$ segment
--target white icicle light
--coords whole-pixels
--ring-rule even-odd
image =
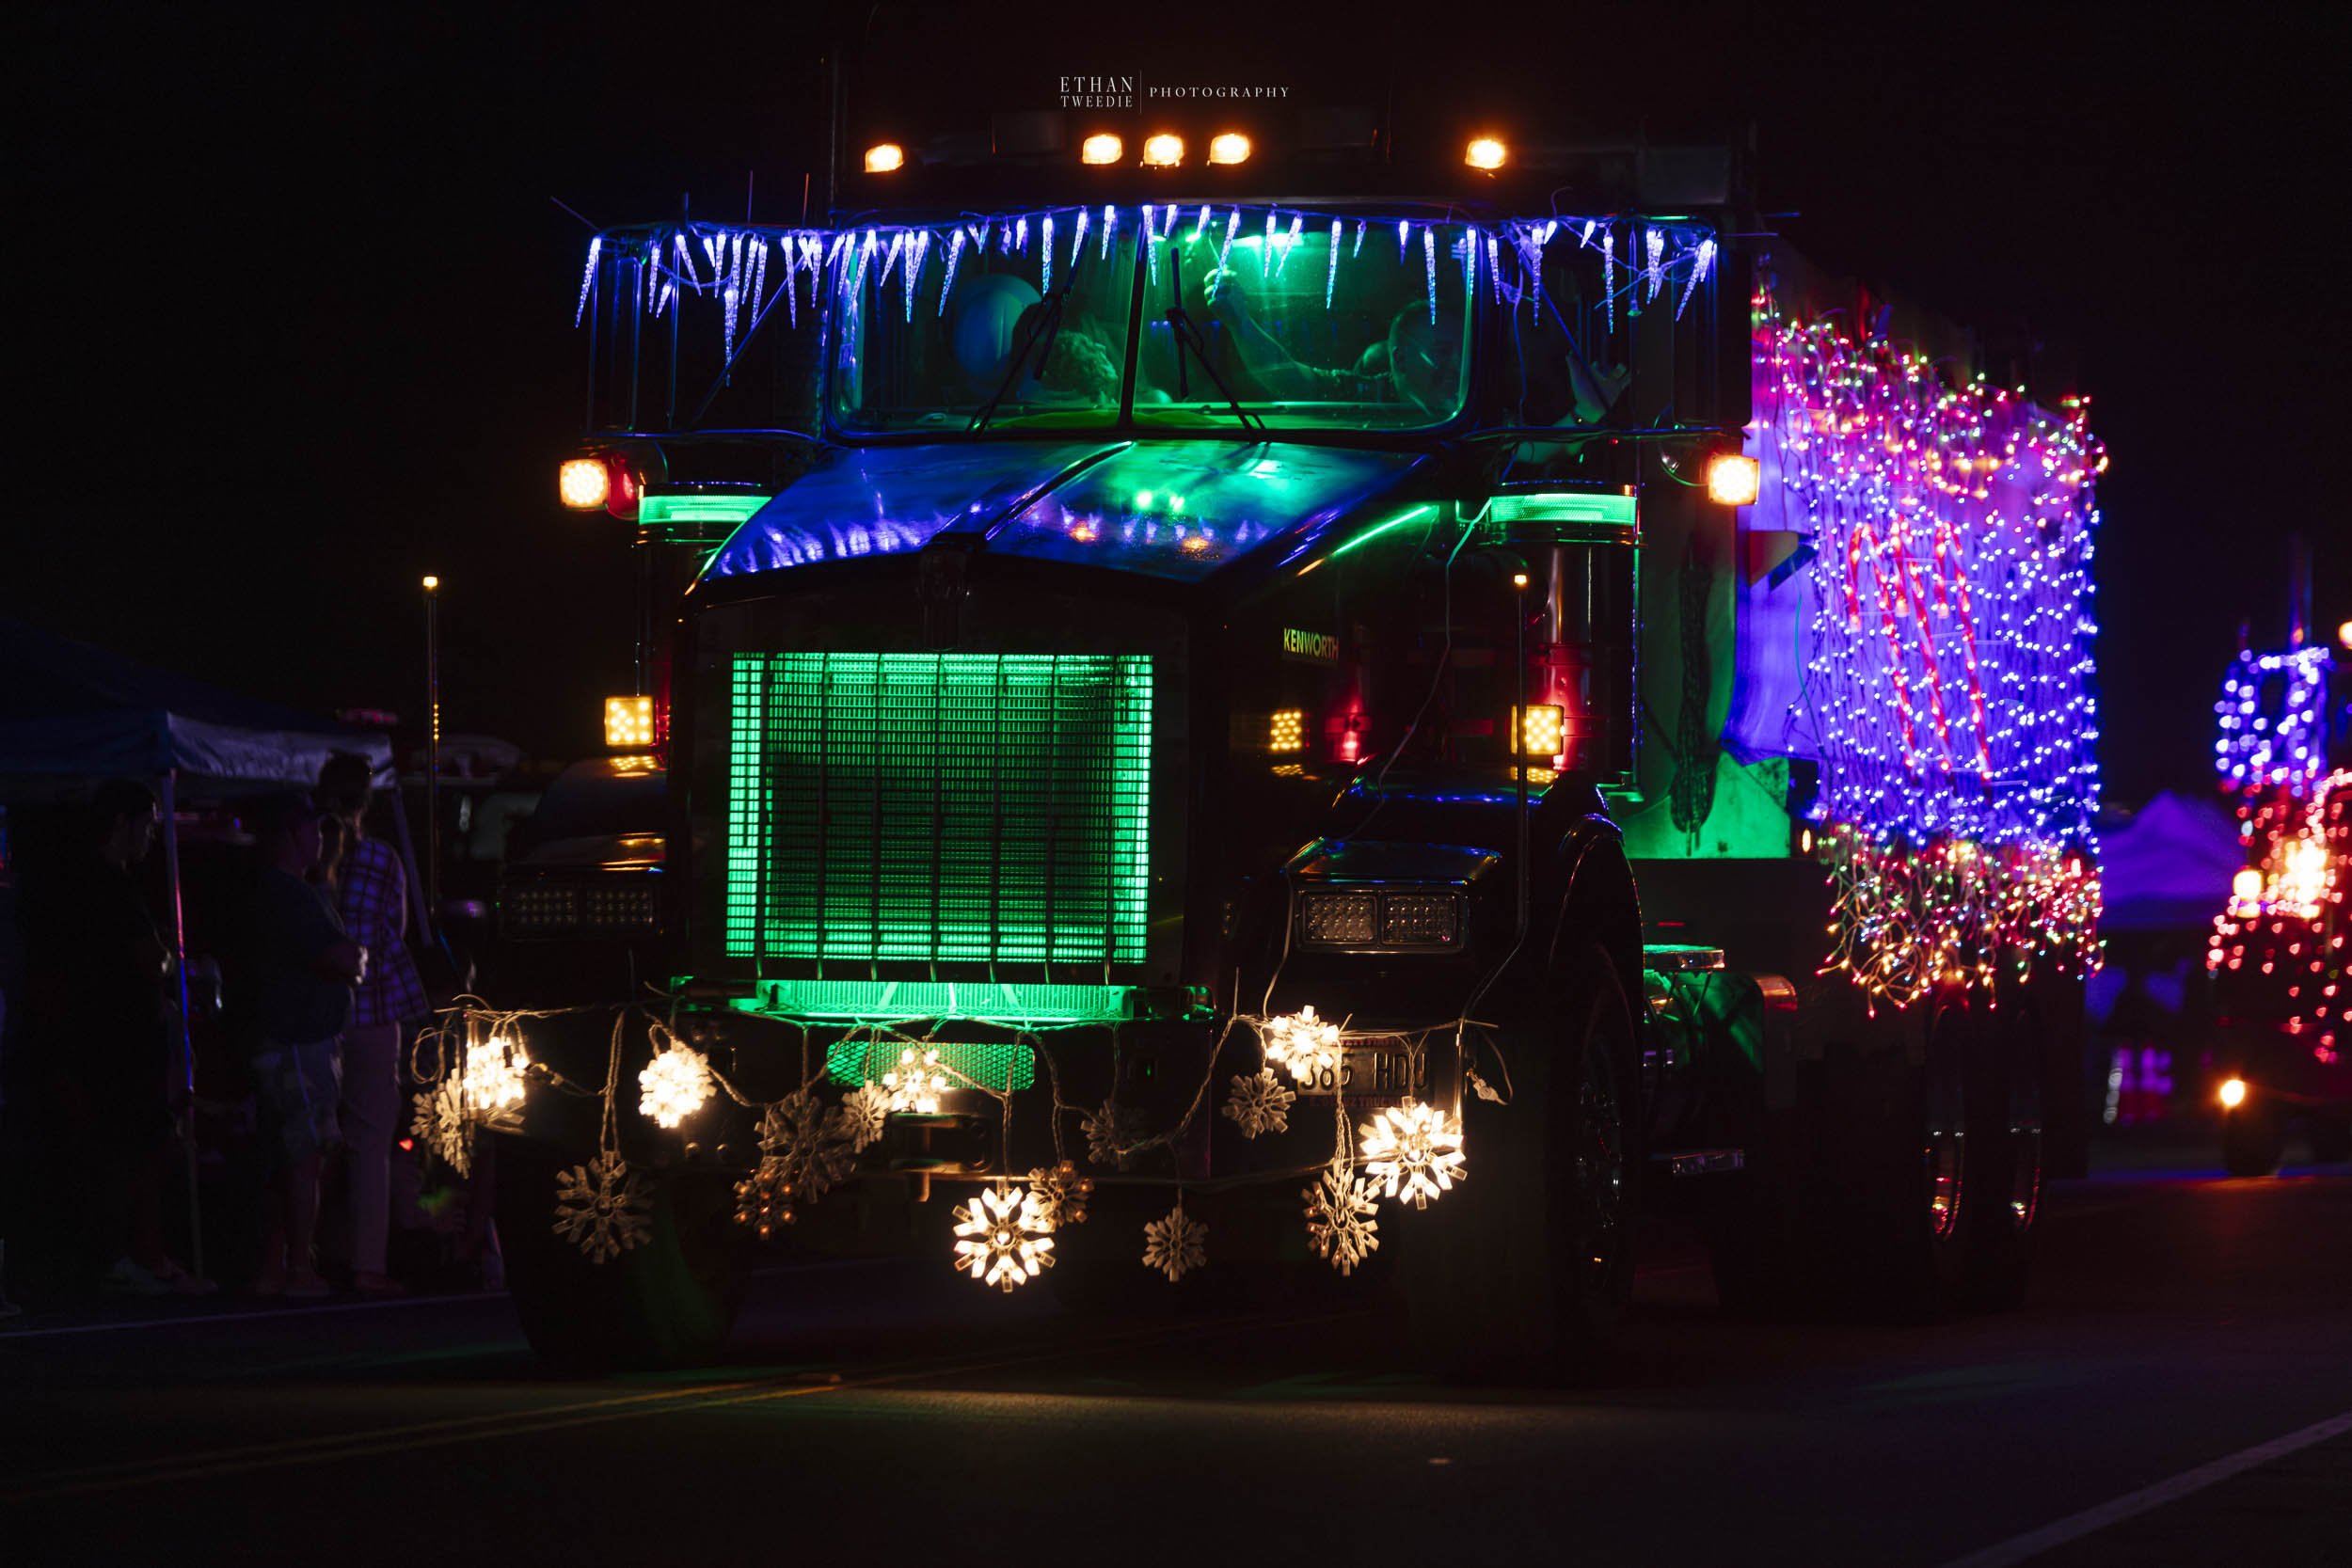
[[[690,1047],[675,1044],[655,1055],[639,1075],[642,1114],[664,1129],[675,1129],[703,1106],[712,1093],[713,1082],[706,1057]]]
[[[588,250],[575,314],[575,328],[580,324],[595,277],[602,243],[601,236],[592,237]]]
[[[891,1111],[922,1114],[936,1114],[948,1085],[947,1074],[938,1067],[939,1053],[935,1049],[919,1053],[911,1048],[903,1051],[897,1066],[883,1074],[880,1082]]]
[[[1385,1196],[1400,1198],[1419,1211],[1465,1176],[1461,1127],[1458,1118],[1434,1106],[1408,1100],[1402,1105],[1384,1108],[1360,1128],[1360,1150],[1366,1178],[1378,1184]]]
[[[1307,1005],[1295,1014],[1278,1016],[1268,1021],[1263,1031],[1265,1059],[1271,1065],[1282,1066],[1296,1081],[1309,1082],[1327,1071],[1336,1071],[1340,1063],[1340,1031],[1338,1025],[1317,1016],[1314,1006]]]
[[[1009,1293],[1053,1265],[1053,1223],[1035,1194],[1026,1188],[1003,1184],[980,1191],[974,1203],[954,1208],[956,1267],[977,1280]]]
[[[480,1120],[521,1104],[525,1097],[526,1078],[531,1062],[519,1042],[504,1035],[495,1035],[468,1052],[460,1074],[461,1098],[469,1115]]]

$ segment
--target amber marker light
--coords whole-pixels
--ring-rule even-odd
[[[605,701],[604,721],[605,742],[608,748],[623,751],[640,751],[654,745],[654,699],[649,695],[609,696]]]
[[[1550,757],[1562,752],[1565,736],[1565,714],[1562,706],[1555,705],[1532,705],[1527,708],[1524,722],[1520,724],[1521,754],[1533,757]]]
[[[867,174],[898,171],[904,166],[904,150],[897,143],[882,142],[868,148],[865,154],[864,169]]]
[[[2224,1109],[2234,1109],[2240,1106],[2247,1098],[2248,1086],[2242,1079],[2233,1077],[2225,1081],[2218,1088],[2218,1099]]]
[[[576,458],[563,462],[559,471],[559,491],[563,504],[570,509],[586,511],[605,508],[610,497],[610,476],[605,463],[599,458]]]
[[[1184,143],[1181,137],[1170,134],[1161,134],[1147,137],[1143,145],[1141,160],[1144,166],[1171,167],[1181,166],[1184,155]]]
[[[1236,133],[1226,133],[1215,136],[1210,143],[1207,159],[1210,165],[1238,165],[1247,162],[1251,152],[1251,143],[1247,135]]]
[[[1741,506],[1756,503],[1760,492],[1760,466],[1755,458],[1732,453],[1719,453],[1710,460],[1707,473],[1707,485],[1710,500],[1722,505]]]
[[[1081,162],[1089,166],[1104,166],[1119,164],[1123,155],[1123,140],[1118,135],[1099,134],[1087,136],[1081,145]]]
[[[1504,144],[1496,138],[1481,137],[1470,141],[1466,149],[1465,163],[1470,167],[1488,172],[1499,170],[1506,162],[1507,152]]]

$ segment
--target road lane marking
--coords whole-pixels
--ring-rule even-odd
[[[40,1328],[0,1329],[0,1347],[16,1340],[137,1330],[207,1326],[227,1323],[288,1320],[315,1315],[389,1309],[429,1305],[504,1300],[507,1292],[502,1290],[482,1290],[364,1300],[323,1302],[312,1306],[285,1305],[231,1312],[193,1311],[180,1315]],[[897,1259],[847,1259],[817,1260],[753,1271],[755,1278],[873,1269],[888,1266]]]
[[[159,1484],[208,1480],[231,1475],[557,1431],[637,1418],[722,1408],[1066,1360],[1132,1346],[1158,1343],[1270,1323],[1257,1314],[1243,1314],[1195,1323],[1132,1331],[1012,1355],[961,1361],[913,1363],[893,1370],[812,1383],[805,1370],[764,1377],[659,1390],[529,1411],[498,1413],[253,1445],[52,1472],[0,1491],[0,1502],[16,1504]],[[1361,1314],[1350,1308],[1271,1321],[1273,1327],[1302,1326]]]
[[[285,1320],[325,1314],[358,1312],[458,1302],[487,1302],[502,1299],[504,1292],[474,1291],[458,1293],[397,1297],[376,1300],[324,1303],[309,1307],[266,1307],[234,1312],[199,1312],[166,1318],[139,1319],[65,1326],[0,1331],[0,1347],[20,1340],[155,1328],[200,1327],[228,1323]]]
[[[2345,1412],[2300,1430],[2242,1450],[1945,1564],[1943,1568],[2009,1568],[2054,1548],[2215,1485],[2249,1470],[2352,1431],[2352,1412]]]

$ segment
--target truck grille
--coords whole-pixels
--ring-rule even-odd
[[[1153,666],[1150,655],[782,654],[736,654],[731,666],[724,940],[729,958],[1092,965],[1142,964],[1145,955]]]

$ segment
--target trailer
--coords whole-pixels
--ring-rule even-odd
[[[923,1253],[1007,1292],[1041,1280],[1084,1304],[1140,1281],[1298,1267],[1397,1275],[1430,1362],[1464,1375],[1572,1376],[1597,1363],[1630,1297],[1637,1213],[1671,1203],[1704,1224],[1725,1302],[1758,1310],[1864,1296],[1904,1314],[2020,1297],[2047,1173],[2080,1159],[2081,976],[2098,962],[2092,562],[2101,452],[2083,402],[1991,379],[1956,328],[1812,269],[1754,212],[1740,159],[1722,148],[1513,148],[1500,133],[1414,146],[1371,116],[1258,110],[1244,132],[1210,103],[1123,137],[1079,110],[1000,118],[992,135],[872,142],[826,222],[784,228],[681,219],[598,232],[570,296],[593,367],[588,432],[560,475],[566,504],[629,523],[666,599],[642,680],[671,809],[657,912],[666,982],[602,1010],[482,1003],[444,1021],[448,1077],[424,1109],[445,1150],[496,1134],[510,1281],[534,1345],[580,1361],[707,1355],[725,1334],[751,1240]]]

